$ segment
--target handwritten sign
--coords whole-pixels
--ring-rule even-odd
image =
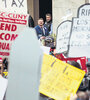
[[[51,70],[53,65],[56,60],[55,61],[55,57],[53,57],[50,55],[44,54],[43,59],[43,61],[41,71],[41,77],[42,77]]]
[[[71,21],[68,20],[63,22],[58,26],[57,30],[57,34],[56,47],[56,53],[58,53],[67,52],[68,50],[68,46],[70,34],[71,26]]]
[[[83,69],[86,73],[87,72],[87,68],[86,64],[87,60],[86,57],[73,57],[67,58],[62,54],[56,54],[55,57],[67,63],[69,61],[73,61],[77,62],[81,65],[82,71]]]
[[[21,30],[23,30],[27,25],[28,15],[21,14],[9,13],[4,12],[0,12],[0,57],[3,57],[1,58],[6,57],[8,58],[10,54],[11,47],[12,43],[18,36]]]
[[[90,52],[89,54],[90,48],[90,17],[89,19],[90,15],[90,4],[86,4],[81,6],[80,7],[78,10],[78,14],[77,18],[73,18],[72,24],[73,22],[72,27],[72,29],[70,43],[69,55],[67,56],[72,57],[80,57],[85,56],[89,58],[90,58]]]
[[[55,60],[52,68],[41,80],[40,87],[39,89],[40,93],[41,93],[54,99],[59,100],[66,100],[68,97],[69,99],[69,97],[71,93],[75,94],[77,90],[78,89],[81,82],[85,74],[85,72],[77,68],[63,62],[55,58],[52,60]],[[48,65],[52,62],[53,64],[53,61],[51,61],[47,60],[48,67],[49,66],[51,65]],[[49,60],[49,55],[48,58]]]
[[[0,0],[0,11],[6,11],[7,13],[7,11],[12,13],[16,13],[27,14],[27,0]]]

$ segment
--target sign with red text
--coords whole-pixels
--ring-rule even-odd
[[[27,25],[27,23],[28,15],[21,14],[9,13],[4,12],[0,12],[0,57],[9,57],[10,53],[11,46],[13,41],[18,37],[20,31],[24,29]]]
[[[18,13],[27,14],[27,0],[0,0],[0,11],[6,11],[14,13]]]

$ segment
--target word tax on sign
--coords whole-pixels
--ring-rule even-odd
[[[49,54],[49,57],[47,54],[48,58],[46,63],[43,63],[48,66],[46,67],[51,67],[50,71],[47,71],[49,72],[43,75],[45,76],[41,77],[41,78],[39,90],[39,92],[56,100],[67,100],[67,99],[71,94],[71,93],[75,94],[80,85],[81,82],[85,74],[85,72],[79,69],[68,64],[63,62],[63,61],[58,60],[58,59],[53,57],[52,55],[51,58]],[[49,61],[50,57],[52,60]],[[46,66],[41,66],[44,67]],[[46,60],[45,58],[44,60]],[[43,71],[44,73],[44,70]]]
[[[72,23],[71,35],[70,42],[69,55],[67,56],[72,57],[80,57],[87,56],[85,57],[90,58],[90,4],[83,4],[85,5],[81,5],[78,10],[78,12],[77,16],[78,14],[77,18],[73,18]]]
[[[0,0],[0,11],[7,11],[5,12],[9,11],[8,12],[16,13],[27,14],[27,0]]]
[[[10,51],[12,43],[18,36],[22,29],[23,30],[27,25],[28,15],[26,14],[27,15],[23,14],[18,14],[12,13],[0,12],[0,57],[7,57],[8,58],[10,54]]]

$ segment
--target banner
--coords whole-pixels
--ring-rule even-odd
[[[4,12],[0,12],[0,57],[7,57],[8,58],[10,54],[10,51],[12,43],[18,36],[21,30],[22,31],[27,25],[28,15],[21,14],[9,13]]]
[[[45,77],[42,77],[40,84],[39,92],[51,98],[58,100],[66,100],[71,94],[71,93],[75,94],[80,85],[81,82],[85,74],[85,72],[79,69],[61,61],[49,55],[46,63],[45,64],[49,67],[50,67],[52,63],[52,69],[45,75],[43,76]],[[52,58],[54,60],[50,60],[50,61],[48,60]]]
[[[16,13],[27,14],[27,0],[0,0],[0,11],[4,11],[7,12],[7,11],[12,13]]]

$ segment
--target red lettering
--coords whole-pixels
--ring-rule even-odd
[[[4,30],[4,23],[1,23],[0,28],[0,30]]]
[[[9,42],[8,44],[7,42],[6,50],[10,50]]]
[[[10,46],[9,43],[1,43],[0,41],[0,50],[10,50]]]
[[[12,34],[11,39],[11,41],[17,39],[15,38],[19,35],[17,34]]]
[[[23,17],[23,15],[18,15],[18,18],[22,19]]]
[[[10,31],[11,24],[6,24],[5,30]]]
[[[1,33],[0,35],[0,39],[3,40],[4,40],[4,39],[3,35],[6,33]]]
[[[6,33],[1,33],[0,36],[0,40],[4,40],[8,41],[8,40],[12,41],[15,40],[18,35],[19,34],[8,34],[10,33],[4,34]]]
[[[16,31],[17,30],[17,26],[15,25],[3,23],[0,23],[0,30],[11,31]]]
[[[0,52],[0,55],[5,56],[9,56],[11,54],[8,52]]]
[[[26,19],[27,15],[24,15],[24,19]]]
[[[12,25],[11,31],[16,31],[17,27],[16,25]]]
[[[10,34],[8,32],[5,36],[5,40],[9,40],[10,38]]]
[[[5,14],[4,16],[5,12],[2,12],[1,15],[3,17],[5,17]]]
[[[12,13],[9,13],[8,16],[10,18],[12,18]]]

